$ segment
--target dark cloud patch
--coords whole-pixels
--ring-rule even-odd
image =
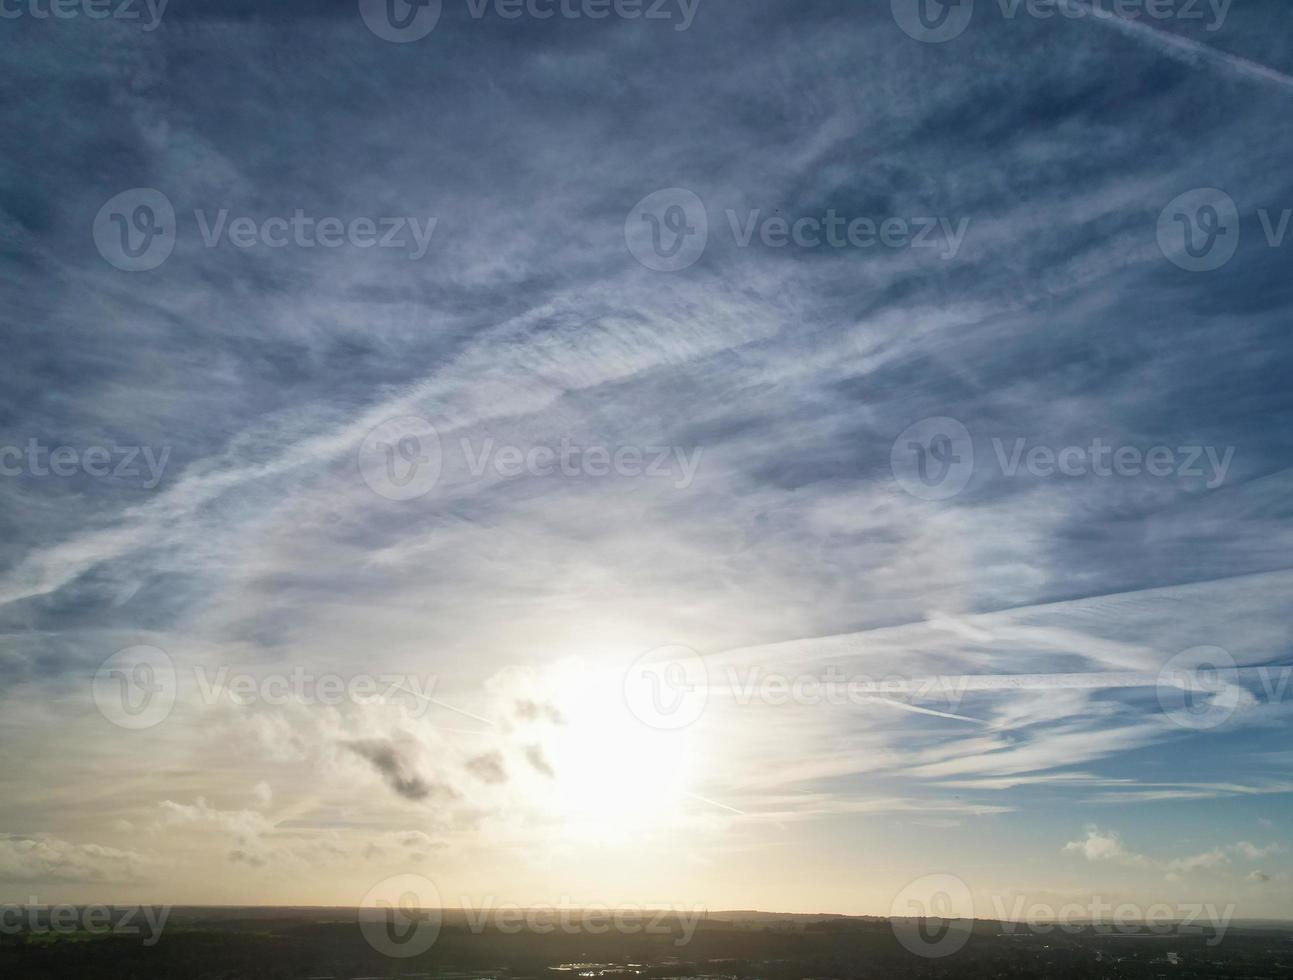
[[[517,700],[514,706],[516,717],[524,721],[534,721],[543,720],[555,725],[564,725],[565,720],[560,711],[553,705],[547,702],[539,702],[527,699]]]
[[[433,794],[446,792],[445,788],[434,785],[412,770],[411,765],[399,748],[387,741],[364,740],[343,743],[346,748],[370,763],[394,792],[405,799],[416,801],[424,800]]]
[[[555,772],[542,749],[539,745],[526,746],[524,753],[527,760],[534,769],[546,777],[555,778]]]
[[[501,753],[491,752],[468,760],[466,764],[468,771],[484,782],[491,784],[500,784],[506,782],[507,774]]]

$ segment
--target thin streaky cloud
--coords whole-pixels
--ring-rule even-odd
[[[1103,10],[1081,0],[1067,0],[1071,4],[1085,8],[1092,19],[1136,39],[1148,42],[1151,46],[1169,56],[1196,67],[1204,63],[1214,65],[1239,77],[1271,84],[1286,91],[1293,92],[1293,77],[1261,63],[1143,23],[1131,20],[1113,12]]]

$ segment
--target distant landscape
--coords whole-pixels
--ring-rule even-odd
[[[493,921],[474,929],[457,910],[421,913],[443,921],[433,947],[418,955],[399,959],[376,952],[360,931],[360,910],[335,908],[182,908],[171,910],[164,936],[150,947],[135,937],[50,934],[38,929],[0,936],[0,976],[36,980],[367,980],[561,980],[579,978],[670,978],[793,980],[800,978],[989,977],[1033,978],[1282,977],[1293,975],[1293,923],[1233,923],[1219,942],[1205,929],[1174,927],[1154,933],[1137,926],[1060,928],[982,920],[967,924],[969,940],[953,955],[942,958],[917,955],[904,947],[898,935],[905,928],[924,929],[927,936],[962,926],[939,921],[733,911],[709,912],[684,946],[682,923],[674,920],[662,931],[631,936],[626,928],[573,934],[557,928],[545,935]]]

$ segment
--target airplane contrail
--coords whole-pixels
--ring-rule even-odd
[[[394,684],[392,688],[400,690],[440,707],[494,727],[495,723],[489,719],[482,717],[464,709],[459,708],[399,684]]]
[[[920,706],[910,703],[877,696],[865,699],[867,703],[878,703],[913,712],[954,720],[958,720],[983,725],[989,724],[984,720],[954,713]]]
[[[928,694],[952,691],[959,693],[974,691],[1029,691],[1067,689],[1088,690],[1169,686],[1185,688],[1190,679],[1205,672],[1181,669],[1153,673],[1132,671],[1020,674],[931,675],[926,677],[894,678],[876,681],[852,680],[847,683],[850,692],[861,694]],[[1275,670],[1293,670],[1293,665],[1275,665],[1229,667],[1207,672],[1213,683],[1203,688],[1209,693],[1219,693],[1221,689],[1238,686],[1235,681],[1245,678],[1260,678]]]
[[[1222,51],[1185,37],[1155,28],[1147,24],[1129,19],[1078,0],[1068,0],[1070,6],[1087,10],[1093,20],[1106,25],[1131,37],[1146,41],[1168,56],[1195,66],[1205,61],[1243,77],[1274,84],[1287,90],[1293,91],[1293,77],[1277,70],[1238,55]]]

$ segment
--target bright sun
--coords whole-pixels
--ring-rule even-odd
[[[632,714],[622,696],[622,674],[611,671],[590,671],[562,664],[554,700],[565,722],[548,733],[542,747],[555,773],[543,794],[542,807],[568,826],[577,825],[580,833],[604,840],[640,839],[643,834],[665,828],[678,819],[689,798],[688,788],[695,773],[695,739],[689,731],[661,731],[648,726]]]

